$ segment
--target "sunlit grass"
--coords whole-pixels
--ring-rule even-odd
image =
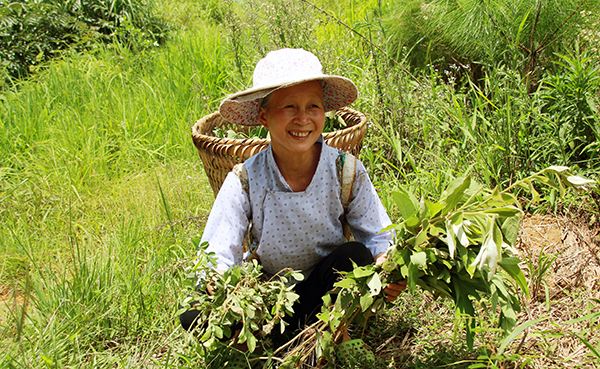
[[[14,92],[5,91],[0,102],[0,287],[0,342],[3,346],[0,367],[98,367],[131,365],[148,368],[153,356],[162,351],[172,334],[181,335],[175,318],[187,263],[195,253],[194,239],[200,234],[213,197],[191,139],[190,127],[200,117],[214,110],[228,80],[227,59],[218,30],[208,24],[196,24],[193,32],[174,34],[172,41],[161,49],[135,54],[116,45],[85,55],[71,55],[54,62],[31,80],[22,82]]]
[[[195,341],[180,331],[176,318],[177,305],[186,280],[185,267],[189,265],[213,198],[190,137],[190,126],[199,118],[216,110],[222,96],[248,85],[260,49],[275,48],[289,29],[268,29],[264,27],[275,14],[264,15],[260,24],[243,24],[221,18],[229,8],[244,11],[244,2],[223,2],[215,0],[201,3],[185,1],[162,4],[166,18],[181,26],[164,46],[136,55],[116,44],[84,55],[69,55],[48,65],[45,70],[0,97],[0,342],[0,368],[72,367],[163,368],[203,367],[203,353]],[[413,77],[402,63],[384,63],[382,32],[375,16],[380,4],[376,1],[315,1],[333,16],[325,15],[304,2],[293,5],[313,10],[287,21],[299,30],[309,19],[316,28],[295,36],[319,54],[327,73],[343,74],[355,80],[362,94],[353,106],[368,115],[371,122],[361,155],[386,205],[389,192],[401,185],[424,195],[439,193],[451,177],[470,168],[483,182],[494,183],[507,158],[495,143],[511,150],[512,132],[531,113],[526,106],[503,104],[489,116],[508,125],[482,125],[485,117],[464,102],[464,91],[453,89],[435,74]],[[482,314],[480,326],[488,330],[473,352],[466,351],[462,331],[452,327],[454,319],[448,307],[426,295],[406,294],[376,324],[373,341],[382,344],[391,337],[407,338],[402,352],[389,353],[411,369],[444,364],[465,369],[470,363],[452,365],[454,361],[473,360],[484,351],[492,352],[499,339],[493,329],[494,313]],[[527,102],[526,97],[498,86],[493,92],[504,92],[512,101]],[[372,40],[372,44],[338,23],[335,18]],[[236,37],[245,44],[238,56],[232,45]],[[236,57],[242,58],[242,76],[236,68]],[[257,33],[262,44],[253,43],[252,32]],[[256,3],[256,14],[268,5]],[[480,112],[484,112],[485,98],[480,97]],[[585,302],[585,296],[574,298],[577,303]],[[584,315],[598,306],[586,306]],[[597,346],[596,335],[587,337]],[[590,322],[590,328],[597,329],[597,322]],[[478,125],[470,132],[475,118]]]

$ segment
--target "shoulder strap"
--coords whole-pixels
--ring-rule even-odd
[[[356,163],[357,159],[351,154],[342,152],[342,167],[340,179],[341,185],[341,194],[342,204],[345,212],[350,202],[351,195],[356,173]]]
[[[356,157],[351,154],[339,150],[338,162],[337,163],[338,176],[341,186],[341,200],[344,212],[344,217],[342,220],[343,231],[344,235],[347,240],[352,240],[353,238],[351,230],[346,220],[346,215],[352,194],[352,190],[356,174],[356,169],[357,161]]]
[[[246,260],[259,259],[256,248],[253,247],[252,232],[251,234],[252,225],[251,221],[244,238],[242,248],[244,253],[248,253]],[[239,178],[242,186],[243,191],[249,196],[249,183],[247,170],[243,163],[239,163],[232,168],[232,172]]]
[[[249,190],[248,177],[247,170],[243,164],[244,163],[238,163],[232,168],[232,172],[239,178],[242,186],[242,189],[248,194],[249,194]]]

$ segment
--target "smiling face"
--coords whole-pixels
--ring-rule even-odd
[[[269,130],[274,153],[278,156],[284,156],[310,153],[313,149],[324,128],[325,116],[322,87],[320,81],[311,81],[274,91],[269,95],[266,105],[259,110],[259,122]]]

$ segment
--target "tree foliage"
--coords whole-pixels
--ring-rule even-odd
[[[97,42],[109,43],[116,40],[132,48],[143,48],[160,43],[165,39],[168,28],[167,24],[153,14],[153,8],[148,0],[98,0],[84,1],[70,0],[66,1],[54,0],[17,0],[8,2],[3,0],[0,3],[0,76],[4,75],[5,80],[27,77],[45,61],[60,55],[63,50],[70,48],[87,49]]]
[[[597,14],[600,4],[598,0],[551,0],[547,1],[533,0],[520,1],[496,0],[413,0],[411,1],[395,1],[384,25],[390,39],[389,47],[396,56],[410,52],[409,59],[416,65],[424,65],[428,63],[437,63],[448,64],[453,63],[495,65],[500,62],[521,69],[525,75],[536,75],[540,67],[548,66],[554,52],[565,50],[579,34],[590,26],[593,21],[592,14]]]

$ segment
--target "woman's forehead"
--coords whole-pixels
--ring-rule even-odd
[[[279,89],[272,92],[269,97],[269,100],[276,100],[292,98],[301,97],[317,97],[322,99],[323,95],[323,90],[320,81],[310,81],[284,88]]]

